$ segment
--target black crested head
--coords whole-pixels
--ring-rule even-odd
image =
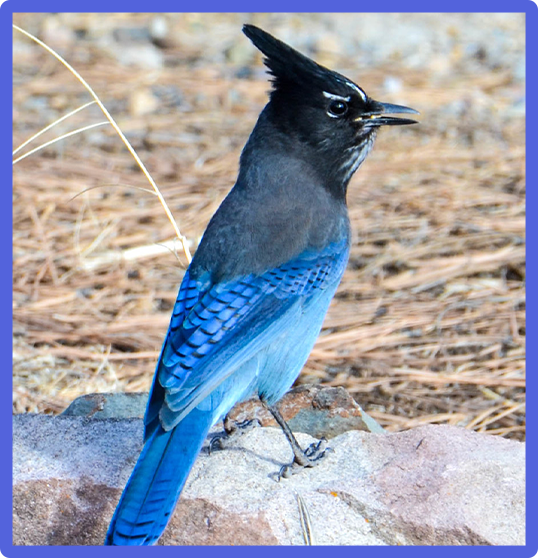
[[[344,76],[320,65],[258,27],[246,23],[243,28],[244,33],[264,55],[264,62],[272,76],[273,89],[270,96],[270,102],[262,114],[265,127],[268,121],[279,136],[276,140],[286,152],[309,161],[329,188],[344,193],[350,179],[370,151],[379,126],[413,124],[414,120],[386,115],[401,113],[418,113],[412,108],[379,102],[372,99],[356,84]],[[264,137],[266,143],[272,138]],[[256,140],[256,132],[251,139]]]
[[[243,32],[264,55],[264,63],[273,77],[272,80],[275,91],[290,88],[316,86],[321,88],[329,86],[336,89],[341,89],[344,94],[347,90],[342,84],[349,81],[343,76],[322,66],[261,29],[246,23],[243,27]]]

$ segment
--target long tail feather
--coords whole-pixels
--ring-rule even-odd
[[[212,424],[212,414],[195,409],[173,429],[166,432],[159,426],[152,434],[145,444],[137,463],[124,490],[109,527],[104,545],[151,545],[158,541],[168,522],[190,471]]]

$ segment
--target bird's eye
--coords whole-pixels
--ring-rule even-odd
[[[347,103],[339,100],[333,100],[330,104],[328,108],[328,115],[332,117],[341,117],[345,115],[348,111],[348,107]]]

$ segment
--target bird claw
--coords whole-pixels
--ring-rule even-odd
[[[317,443],[312,443],[304,452],[305,456],[315,461],[319,460],[319,459],[323,458],[326,452],[333,452],[332,448],[327,446],[327,441],[325,438],[321,438]]]
[[[252,419],[239,422],[233,421],[229,421],[226,423],[226,427],[224,431],[214,434],[209,443],[208,452],[210,454],[215,451],[224,450],[234,440],[236,440],[247,432],[256,427],[261,426],[261,422],[257,419]]]
[[[215,451],[219,451],[225,449],[225,445],[224,441],[230,436],[225,432],[221,432],[213,435],[210,441],[207,449],[209,454],[213,453]]]
[[[313,443],[305,449],[300,457],[296,455],[294,460],[291,464],[282,466],[277,476],[277,481],[279,481],[283,478],[289,478],[306,468],[314,467],[329,453],[333,452],[334,450],[327,446],[327,440],[323,438],[316,443]]]

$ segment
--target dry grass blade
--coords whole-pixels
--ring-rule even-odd
[[[182,245],[183,251],[189,264],[193,258],[187,245],[187,240],[181,233],[159,189],[140,158],[104,105],[88,83],[82,77],[69,63],[54,50],[36,37],[14,24],[13,28],[17,30],[41,46],[62,63],[80,82],[92,96],[99,107],[105,115],[112,126],[118,134],[127,148],[154,189]]]
[[[99,256],[91,259],[85,258],[82,263],[84,269],[90,271],[105,267],[122,262],[128,262],[155,257],[168,252],[175,252],[176,238],[162,243],[140,246],[124,250],[122,252],[112,251],[103,253]]]
[[[72,116],[95,103],[95,101],[90,101],[65,115],[53,122],[33,135],[21,144],[18,148],[13,151],[12,155],[14,155],[35,139],[55,126]]]
[[[301,526],[306,546],[307,545],[316,545],[315,541],[314,534],[310,517],[306,504],[300,494],[296,494],[296,498],[298,503]]]
[[[73,201],[74,200],[85,193],[95,189],[107,187],[113,187],[115,188],[124,186],[123,187],[131,189],[135,189],[155,196],[157,195],[154,191],[146,188],[143,188],[130,185],[110,184],[102,184],[93,186],[86,188],[78,193],[71,197],[69,201]]]
[[[94,128],[109,124],[108,120],[103,122],[95,123],[76,130],[70,132],[53,139],[33,149],[21,156],[13,160],[13,165],[33,154],[49,146],[62,140],[75,135]]]

